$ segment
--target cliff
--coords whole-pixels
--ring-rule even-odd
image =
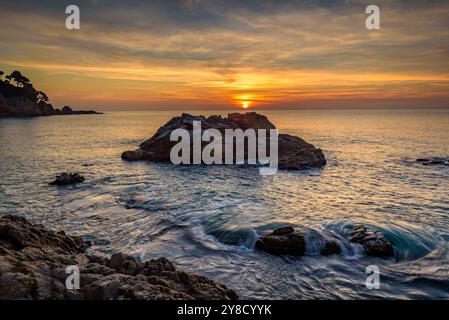
[[[16,71],[7,76],[3,77],[3,72],[0,71],[0,100],[0,117],[33,117],[40,116],[61,115],[84,114],[99,114],[94,111],[75,111],[71,108],[67,106],[61,109],[54,108],[45,93],[36,90],[30,82],[28,78],[24,77],[20,72]]]

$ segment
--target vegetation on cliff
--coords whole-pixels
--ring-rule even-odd
[[[1,71],[0,72],[0,117],[12,116],[17,117],[28,117],[39,116],[58,115],[81,114],[95,114],[95,111],[73,111],[70,107],[66,106],[61,110],[53,107],[49,100],[48,96],[43,92],[35,89],[29,78],[25,76],[19,71],[14,71],[8,75]]]

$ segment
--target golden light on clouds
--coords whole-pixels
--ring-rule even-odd
[[[383,20],[379,31],[369,31],[364,28],[364,12],[359,5],[345,5],[335,12],[325,6],[309,7],[273,5],[279,7],[274,10],[245,10],[249,8],[218,10],[212,0],[205,8],[200,1],[188,9],[171,4],[157,5],[158,1],[140,4],[139,11],[128,4],[119,2],[109,9],[99,4],[81,8],[82,15],[81,30],[73,32],[66,31],[58,10],[32,9],[35,2],[29,1],[29,11],[14,7],[13,1],[1,9],[5,13],[0,21],[0,70],[7,72],[20,69],[41,90],[45,91],[55,105],[70,104],[76,106],[101,109],[202,108],[290,108],[316,106],[364,107],[365,105],[382,107],[399,103],[403,105],[449,106],[449,46],[447,41],[449,34],[446,24],[449,18],[449,4],[426,5],[417,10],[406,10],[387,2],[381,6]],[[410,33],[410,21],[420,26]],[[162,10],[170,10],[169,14],[160,14]]]

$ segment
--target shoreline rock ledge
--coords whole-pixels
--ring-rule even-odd
[[[249,129],[275,129],[275,126],[268,120],[266,116],[258,114],[254,112],[249,113],[232,113],[225,117],[214,115],[208,117],[185,114],[173,118],[164,125],[158,129],[156,133],[149,139],[141,144],[137,150],[131,151],[127,151],[122,154],[122,159],[129,161],[139,161],[144,160],[160,162],[170,162],[170,150],[177,142],[170,141],[170,135],[172,131],[180,128],[188,130],[192,137],[193,121],[201,121],[202,130],[211,129],[217,129],[224,134],[224,129],[240,129],[244,130]],[[285,169],[294,170],[308,168],[322,167],[326,165],[326,161],[323,151],[310,144],[298,137],[286,134],[278,134],[278,143],[279,169]]]
[[[203,276],[193,274],[177,269],[172,262],[165,258],[143,261],[139,261],[130,256],[119,253],[107,258],[86,254],[86,250],[90,244],[79,237],[69,236],[62,231],[57,232],[47,230],[41,225],[33,225],[24,218],[16,216],[1,216],[0,221],[0,300],[16,300],[20,299],[49,300],[61,299],[74,300],[99,300],[122,299],[142,300],[191,299],[211,300],[213,299],[230,300],[238,299],[237,294],[224,286]],[[80,289],[66,290],[65,283],[68,276],[65,272],[67,266],[78,266],[80,273]]]

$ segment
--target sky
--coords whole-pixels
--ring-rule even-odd
[[[36,88],[46,92],[54,106],[66,105],[103,110],[215,109],[248,107],[257,109],[346,108],[449,108],[449,1],[397,0],[340,0],[303,1],[261,0],[169,0],[151,1],[85,0],[81,1],[23,0],[0,0],[0,70],[7,72],[18,70],[31,79]],[[65,8],[71,4],[79,5],[81,15],[81,30],[67,30]],[[365,9],[371,3],[380,7],[380,30],[368,30],[365,26]]]

